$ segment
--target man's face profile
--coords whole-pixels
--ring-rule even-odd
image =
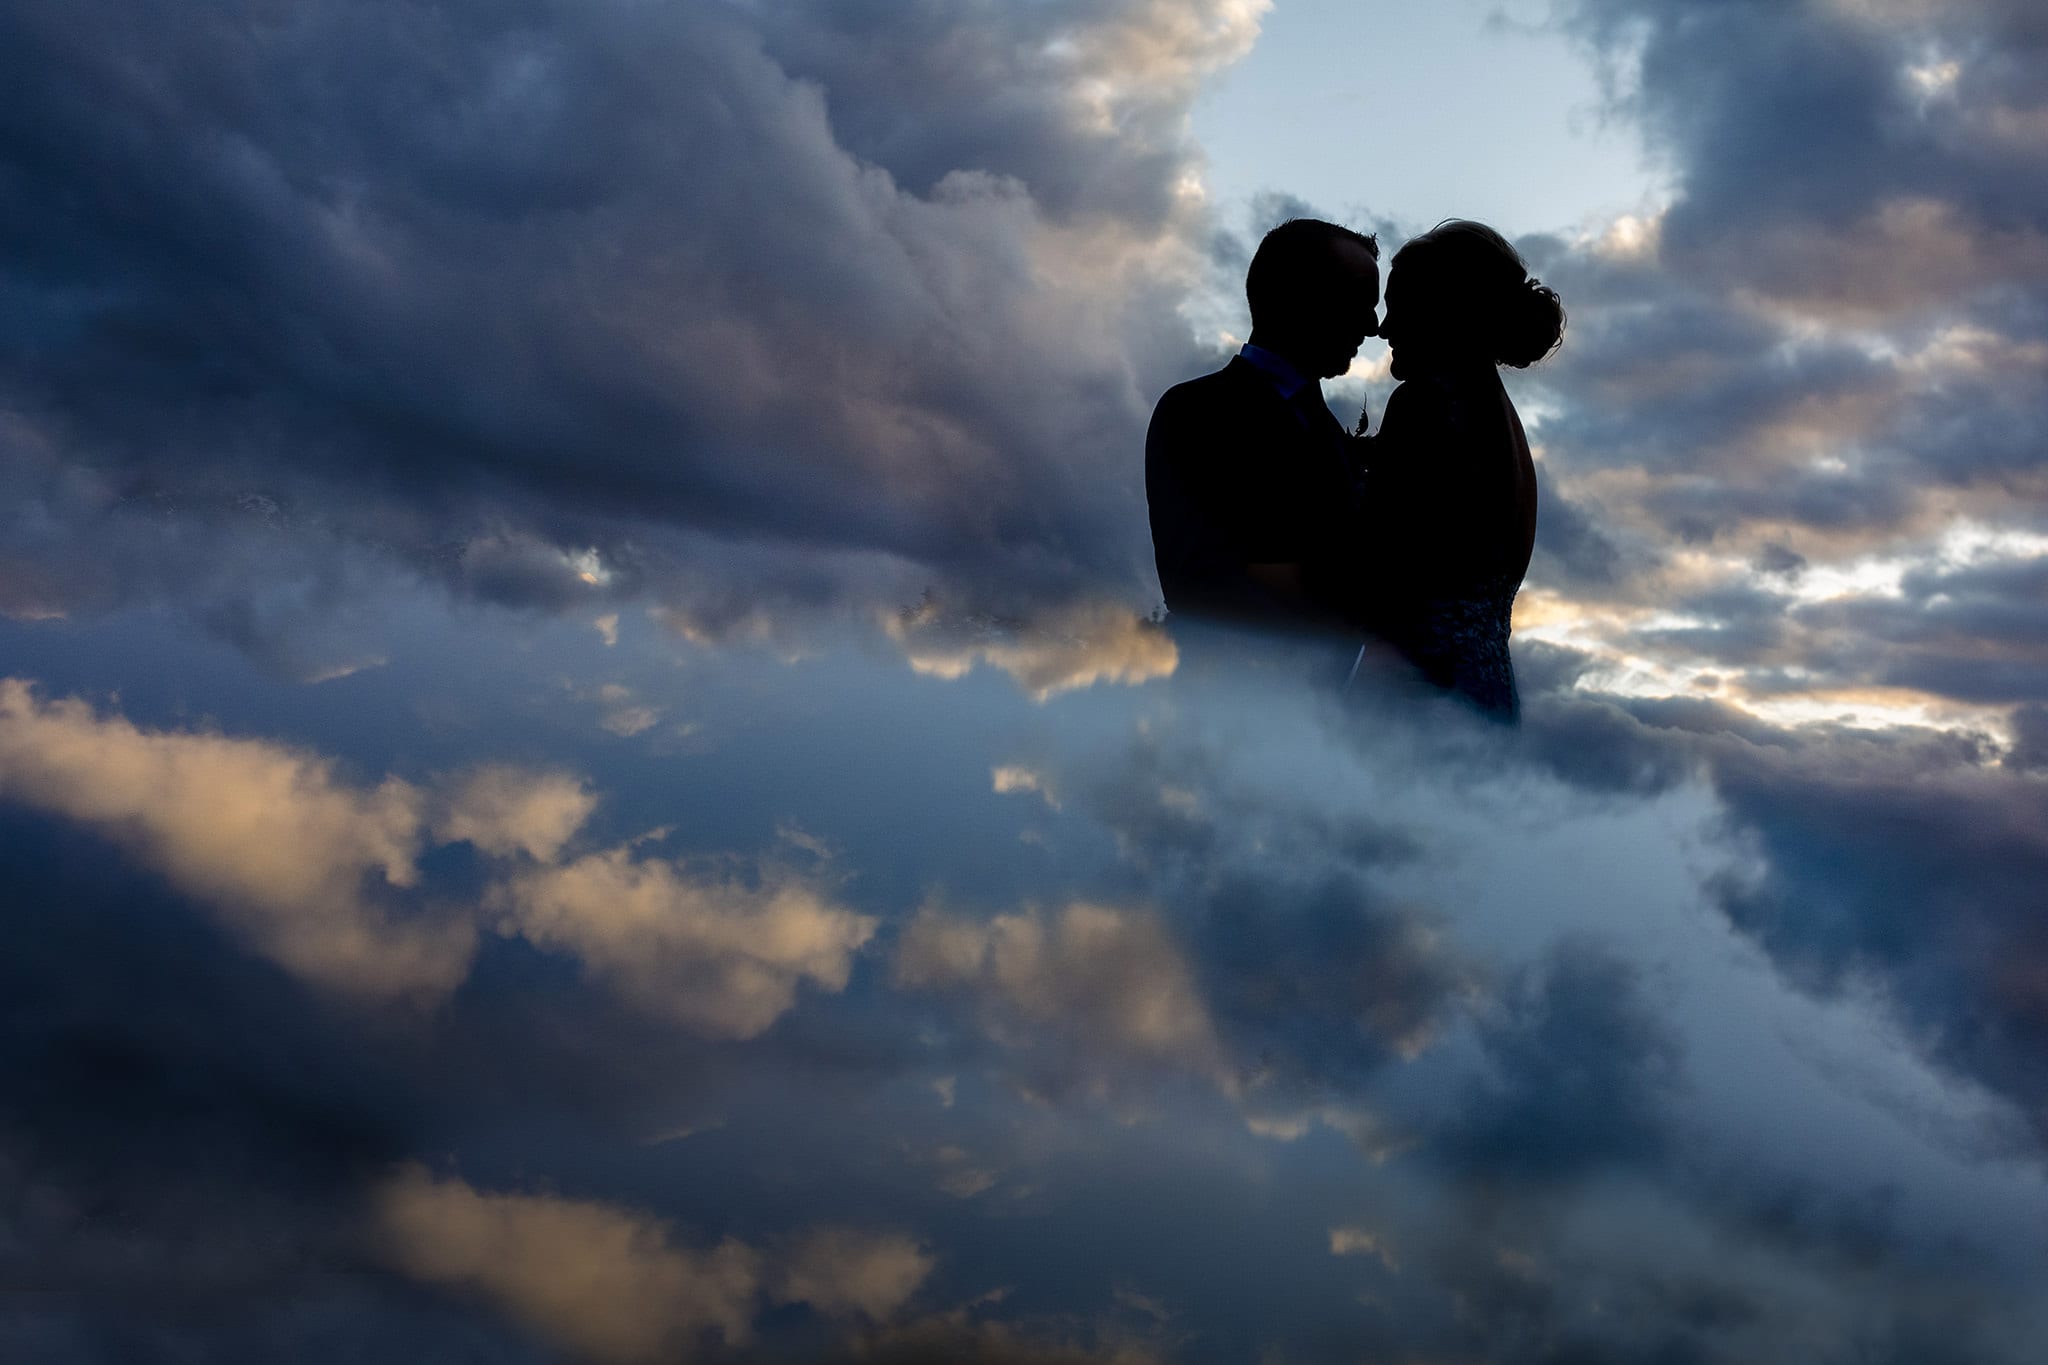
[[[1377,334],[1377,308],[1380,297],[1378,263],[1366,246],[1346,238],[1331,243],[1330,264],[1330,294],[1323,304],[1328,325],[1327,336],[1317,339],[1328,347],[1319,347],[1317,376],[1327,379],[1346,373],[1364,339]]]
[[[1247,271],[1246,290],[1253,317],[1253,341],[1290,361],[1302,374],[1322,379],[1346,373],[1365,337],[1376,335],[1380,289],[1376,250],[1371,241],[1322,221],[1301,219],[1282,224],[1264,237]]]
[[[1364,339],[1377,333],[1377,307],[1381,296],[1377,261],[1365,245],[1339,237],[1325,244],[1294,282],[1296,292],[1288,301],[1285,334],[1275,336],[1302,371],[1321,380],[1345,374]]]

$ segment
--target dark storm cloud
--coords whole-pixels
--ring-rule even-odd
[[[1640,97],[1682,195],[1652,252],[1525,244],[1574,311],[1567,351],[1526,379],[1549,402],[1541,580],[1706,622],[1643,634],[1642,648],[1703,658],[1750,690],[1867,683],[2017,705],[2010,749],[1972,735],[1779,727],[1712,700],[1599,697],[1590,655],[1517,643],[1530,717],[1515,752],[1366,702],[1348,731],[1390,798],[1372,812],[1310,780],[1322,730],[1261,786],[1231,752],[1154,735],[994,779],[1059,855],[999,835],[974,845],[937,786],[990,716],[941,714],[987,663],[1039,698],[1172,669],[1157,631],[1044,644],[912,607],[930,577],[998,581],[1021,598],[1145,579],[1134,457],[1147,396],[1200,362],[1173,307],[1185,280],[1240,269],[1251,235],[1219,234],[1175,199],[1185,98],[1249,32],[1237,6],[560,5],[24,4],[1,17],[0,608],[22,616],[161,600],[293,679],[372,663],[398,564],[490,604],[613,612],[646,595],[690,638],[773,635],[771,616],[872,598],[896,607],[914,720],[833,700],[870,682],[855,661],[762,670],[769,698],[702,712],[726,767],[619,743],[604,750],[683,818],[800,799],[872,835],[852,878],[791,889],[768,864],[701,878],[638,825],[581,838],[583,786],[556,782],[552,816],[490,802],[451,822],[441,787],[374,787],[346,768],[263,767],[345,826],[317,922],[364,905],[405,924],[455,906],[486,929],[421,1015],[352,1016],[207,899],[253,889],[202,875],[288,841],[212,842],[216,820],[76,806],[125,787],[115,760],[68,787],[69,821],[10,808],[0,838],[14,952],[0,956],[1,1355],[57,1359],[536,1359],[643,1339],[665,1349],[706,1321],[756,1322],[758,1359],[1065,1361],[1215,1358],[1283,1316],[1305,1321],[1274,1358],[1759,1361],[1799,1341],[1811,1360],[2030,1360],[2017,1290],[1921,1243],[1882,1193],[1817,1194],[1819,1155],[1795,1177],[1695,1165],[1685,1064],[1653,970],[1583,938],[1492,975],[1452,903],[1391,893],[1462,871],[1399,790],[1550,774],[1599,811],[1708,783],[1734,856],[1710,903],[1803,991],[1872,994],[1921,1054],[2025,1116],[1974,1147],[2037,1154],[2048,1137],[2042,577],[2019,557],[1908,572],[1897,596],[1801,602],[1794,592],[1838,553],[1911,524],[1921,480],[2019,524],[2038,517],[2034,134],[2042,21],[2033,6],[1582,6],[1603,41],[1629,28],[1657,82]],[[1222,1264],[1221,1292],[1090,1320],[1097,1301],[1152,1302],[1108,1247]],[[1755,566],[1767,586],[1662,579],[1676,555],[1708,547]],[[781,907],[782,958],[717,914],[719,894]],[[417,1241],[397,1255],[364,1225],[395,1188]],[[1922,109],[1902,65],[1950,53],[1960,73]],[[986,850],[957,907],[917,891]],[[701,1313],[664,1291],[734,1271]],[[223,693],[201,676],[177,694],[209,715]],[[1899,17],[1907,43],[1844,15]]]
[[[2009,1100],[2033,1128],[2036,1143],[2048,1143],[2048,1013],[2041,1008],[2041,981],[2048,968],[2048,943],[2039,927],[2039,889],[2048,873],[2048,808],[2038,784],[1985,762],[1985,755],[1960,741],[1900,744],[1844,736],[1831,744],[1731,750],[1715,764],[1715,783],[1763,855],[1758,876],[1726,882],[1720,900],[1735,925],[1758,939],[1794,978],[1832,990],[1861,970],[1879,974],[1898,1012],[1930,1053]]]
[[[1719,672],[1751,697],[1784,696],[1823,687],[1843,691],[1896,688],[1983,706],[2011,706],[2048,697],[2048,611],[2048,569],[2040,559],[2004,555],[1959,565],[1928,565],[1903,572],[1897,591],[1850,594],[1804,601],[1793,594],[1807,564],[1781,547],[1765,547],[1765,574],[1748,580],[1723,579],[1704,590],[1671,598],[1666,605],[1683,623],[1636,627],[1629,641],[1638,654]],[[1790,562],[1786,572],[1769,568]]]
[[[649,1176],[648,1138],[698,1123],[706,1086],[741,1093],[755,1069],[787,1079],[785,1064],[734,1055],[614,1003],[522,944],[488,944],[460,998],[430,1012],[365,1012],[306,987],[214,926],[218,908],[178,894],[83,830],[8,806],[0,819],[0,862],[16,949],[0,965],[0,1214],[1,1344],[20,1358],[77,1361],[409,1358],[417,1354],[494,1361],[547,1360],[522,1326],[599,1361],[683,1358],[608,1349],[697,1324],[692,1301],[630,1302],[648,1279],[699,1268],[692,1224],[667,1248],[612,1246],[606,1234],[654,1224],[610,1203],[520,1192],[536,1162],[577,1187],[619,1190],[731,1226],[730,1184]],[[749,1227],[738,1284],[704,1290],[706,1322],[734,1312],[742,1329],[763,1298],[831,1317],[844,1305],[893,1321],[905,1285],[930,1267],[907,1238],[806,1222],[812,1207],[782,1225]],[[475,897],[482,868],[464,850],[502,834],[481,824],[423,868],[422,894],[439,901]],[[410,1157],[462,1150],[480,1175],[477,1187],[452,1177],[424,1190],[393,1176]],[[466,1263],[464,1218],[496,1216],[508,1240]],[[535,1288],[588,1256],[606,1269],[588,1292]],[[801,1039],[766,1044],[800,1073],[812,1066]],[[843,1032],[826,1077],[859,1071]],[[472,1284],[482,1293],[430,1293],[414,1282]],[[889,1036],[892,1073],[912,1045]]]
[[[2048,698],[2048,559],[2034,558],[1944,570],[1931,567],[1905,574],[1899,596],[1808,606],[1796,615],[1801,625],[1843,641],[1841,652],[1865,660],[1859,671],[1871,682],[1917,689],[1974,702],[1995,704],[2036,703]]]
[[[1570,591],[1588,584],[1597,588],[1610,586],[1624,570],[1624,554],[1603,526],[1604,515],[1597,501],[1570,499],[1559,490],[1548,465],[1537,466],[1540,511],[1533,572],[1538,580],[1555,589]]]
[[[2039,74],[2047,33],[2023,5],[1902,0],[1828,0],[1772,5],[1585,0],[1560,7],[1560,22],[1608,66],[1612,110],[1634,123],[1667,176],[1669,203],[1577,239],[1538,234],[1520,242],[1534,269],[1562,292],[1572,319],[1563,351],[1516,383],[1538,400],[1548,499],[1531,580],[1578,604],[1618,604],[1629,620],[1600,627],[1617,652],[1651,657],[1683,676],[1705,672],[1750,693],[1902,687],[1972,704],[2007,704],[2039,697],[2038,667],[2020,636],[2036,607],[2030,541],[2006,541],[1967,598],[1856,589],[1820,596],[1829,572],[1870,556],[1934,567],[1958,525],[2037,534],[2048,524],[2048,391],[2039,382],[2048,327],[2048,85]]]
[[[1924,5],[1913,0],[1779,5],[1641,4],[1628,0],[1586,0],[1571,7],[1572,22],[1611,51],[1625,51],[1636,67],[1627,102],[1678,172],[1681,194],[1666,221],[1667,260],[1718,280],[1814,304],[1884,312],[1951,302],[1953,295],[2042,281],[2041,231],[2048,146],[2016,126],[2048,102],[2048,89],[2034,60],[2048,35],[2024,6],[2005,2]],[[1885,264],[1873,251],[1911,245],[1946,249]],[[1938,204],[1941,210],[1924,215],[1914,201]],[[2001,242],[2015,251],[1975,251]]]
[[[1843,1342],[1945,1322],[1943,1303],[1991,1273],[1947,1253],[1933,1272],[1912,1259],[1929,1235],[1798,1174],[1698,1173],[1678,1016],[1663,1011],[1660,970],[1583,939],[1493,964],[1481,906],[1452,898],[1469,851],[1433,826],[1431,804],[1506,778],[1517,820],[1550,821],[1560,794],[1466,730],[1378,713],[1333,736],[1289,685],[1259,693],[1261,725],[1229,742],[1154,691],[1067,697],[1061,722],[1015,691],[871,672],[841,656],[796,679],[810,722],[780,769],[756,694],[731,702],[732,779],[678,794],[706,765],[657,760],[654,796],[624,788],[643,759],[603,745],[604,773],[523,803],[501,767],[398,804],[437,829],[408,900],[518,910],[526,933],[486,935],[460,987],[431,1010],[355,1011],[229,932],[194,856],[157,863],[42,815],[10,814],[0,847],[23,949],[0,964],[5,1093],[0,1194],[22,1208],[1,1251],[41,1295],[0,1305],[23,1349],[81,1361],[285,1351],[315,1361],[407,1343],[493,1361],[554,1349],[592,1360],[675,1360],[708,1331],[707,1359],[1231,1360],[1268,1341],[1310,1360],[1369,1331],[1390,1358],[1460,1352],[1473,1359],[1755,1359],[1796,1330]],[[839,870],[883,924],[842,989],[805,989],[760,1033],[701,974],[666,977],[707,884],[777,901],[776,933],[744,933],[748,981],[779,1001],[778,954],[813,954],[832,922],[764,880],[682,882],[661,837],[609,848],[654,811],[693,827],[701,862],[723,867],[708,808],[766,803],[863,764],[881,675],[920,724],[881,744],[883,782],[964,765],[975,781],[872,815],[874,782],[851,782],[811,812],[810,864]],[[1798,740],[1711,704],[1636,707],[1532,688],[1529,741],[1613,773],[1628,797],[1709,772],[1745,830],[1784,822],[1744,785],[1743,754],[1779,745],[1789,771],[1860,753],[1853,735]],[[1843,779],[1965,769],[1970,748],[1896,736]],[[960,844],[961,906],[920,900],[936,847]],[[2007,1295],[1985,1278],[1982,1339],[1965,1358],[2003,1362]],[[64,756],[3,746],[15,804]],[[344,768],[296,793],[401,795]],[[404,693],[362,693],[381,727],[411,736]],[[489,887],[531,880],[536,895],[507,908]],[[1030,768],[996,733],[1047,746]],[[1374,742],[1347,761],[1326,753],[1332,739]],[[468,745],[502,743],[503,721],[467,733]],[[547,915],[580,946],[545,945]],[[258,1301],[226,1322],[202,1310]],[[789,666],[758,660],[757,687]]]
[[[1141,1103],[1176,1079],[1195,1079],[1235,1100],[1255,1127],[1298,1133],[1319,1115],[1343,1123],[1349,1101],[1378,1070],[1422,1051],[1475,988],[1476,968],[1444,942],[1435,908],[1404,902],[1375,885],[1379,874],[1429,859],[1433,851],[1402,824],[1353,812],[1336,815],[1308,791],[1283,794],[1249,780],[1232,755],[1208,746],[1143,738],[1109,753],[1046,768],[999,767],[997,790],[1048,804],[1064,867],[1094,867],[1093,846],[1109,856],[1063,909],[986,913],[927,909],[906,927],[897,950],[894,979],[906,991],[940,995],[992,1045],[991,1062],[1028,1093],[1048,1099]]]
[[[1494,1015],[1482,1021],[1478,1034],[1493,1069],[1490,1078],[1476,1087],[1459,1115],[1437,1135],[1429,1151],[1467,1180],[1538,1183],[1646,1163],[1661,1155],[1668,1135],[1670,1093],[1678,1080],[1679,1046],[1647,999],[1638,969],[1594,940],[1572,940],[1554,948],[1548,960],[1510,983]]]
[[[0,1127],[0,1273],[10,1290],[0,1306],[0,1350],[11,1357],[87,1364],[197,1357],[227,1360],[445,1351],[514,1361],[529,1358],[517,1338],[366,1276],[352,1241],[355,1185],[416,1140],[433,1101],[395,1069],[380,1045],[335,1029],[336,1019],[266,966],[241,956],[160,886],[113,861],[78,831],[10,811],[0,823],[0,875],[9,887],[10,949],[0,967],[0,1033],[7,1099]]]
[[[19,524],[144,541],[113,555],[161,556],[142,528],[89,517],[151,489],[191,502],[260,494],[492,596],[558,606],[560,574],[460,559],[493,536],[648,560],[668,579],[715,578],[722,542],[778,545],[784,558],[874,556],[860,590],[936,574],[1050,590],[1143,588],[1146,571],[1135,458],[1148,395],[1183,365],[1187,338],[1173,313],[1186,217],[1175,190],[1189,160],[1178,121],[1199,75],[1235,57],[1254,32],[1248,15],[1154,4],[933,15],[894,7],[564,5],[214,7],[200,23],[172,5],[114,11],[31,0],[5,19],[5,322],[0,328],[9,463],[29,471]]]
[[[2048,707],[2035,702],[2018,708],[2013,713],[2014,742],[2005,759],[2006,765],[2022,772],[2048,769]]]
[[[1547,768],[1596,791],[1650,791],[1700,774],[1723,802],[1728,831],[1746,862],[1715,882],[1715,900],[1735,927],[1758,942],[1790,981],[1825,995],[1874,978],[1895,1015],[1929,1057],[1987,1087],[2021,1115],[2037,1149],[2048,1144],[2048,1013],[2042,1009],[2041,982],[2048,977],[2048,943],[2039,924],[2039,887],[2048,881],[2048,798],[2027,771],[2029,729],[2023,724],[2020,750],[2005,763],[1986,737],[1932,730],[1864,731],[1833,727],[1776,728],[1709,702],[1614,702],[1562,694],[1532,706],[1534,753]]]
[[[1145,893],[1172,908],[1218,1033],[1242,1076],[1257,1078],[1256,1110],[1279,1111],[1348,1093],[1392,1059],[1419,1051],[1474,986],[1475,969],[1441,944],[1435,907],[1404,903],[1375,884],[1382,873],[1428,860],[1438,852],[1397,814],[1333,813],[1311,788],[1286,794],[1249,782],[1224,753],[1140,739],[1103,771],[1066,778],[1091,816],[1113,834],[1122,858],[1143,873]]]
[[[1004,5],[908,6],[883,0],[798,0],[754,8],[767,50],[793,77],[817,82],[826,92],[833,131],[847,151],[886,170],[911,194],[930,195],[948,175],[968,166],[1021,182],[1040,205],[1060,219],[1099,214],[1149,228],[1166,228],[1176,212],[1172,191],[1188,154],[1181,122],[1198,70],[1181,65],[1177,49],[1200,40],[1190,31],[1209,21],[1213,6],[1186,14],[1161,5]],[[1114,137],[1076,116],[1074,85],[1088,75],[1122,88],[1102,94],[1120,124]],[[1225,24],[1208,39],[1222,55],[1243,39]]]

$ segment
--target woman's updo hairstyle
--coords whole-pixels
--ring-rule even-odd
[[[1532,277],[1517,250],[1495,230],[1471,220],[1448,220],[1405,244],[1393,257],[1392,268],[1408,267],[1403,278],[1422,285],[1423,306],[1441,314],[1444,322],[1477,339],[1492,361],[1522,369],[1547,356],[1561,344],[1567,316],[1557,293]]]

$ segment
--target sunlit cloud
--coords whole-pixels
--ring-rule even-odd
[[[884,630],[899,644],[916,673],[947,679],[961,679],[983,664],[1004,671],[1037,701],[1102,682],[1131,685],[1171,675],[1178,664],[1178,651],[1171,637],[1155,623],[1124,607],[1105,605],[1079,608],[1025,623],[976,616],[948,617],[931,601],[914,610],[883,617]]]
[[[866,1232],[846,1227],[820,1227],[809,1230],[789,1247],[771,1282],[773,1295],[782,1302],[805,1303],[828,1315],[860,1317],[876,1323],[890,1320],[904,1307],[930,1274],[936,1261],[916,1240],[902,1234]]]
[[[428,1285],[476,1294],[580,1356],[611,1365],[682,1361],[710,1353],[713,1340],[731,1348],[751,1341],[755,1316],[770,1304],[802,1304],[830,1317],[881,1323],[894,1319],[924,1284],[936,1261],[916,1240],[899,1233],[832,1225],[809,1227],[766,1250],[729,1237],[699,1250],[684,1243],[670,1223],[630,1207],[545,1193],[492,1192],[409,1164],[376,1189],[371,1234],[384,1260]]]
[[[172,884],[214,910],[257,951],[322,987],[374,998],[433,998],[446,993],[467,974],[475,933],[467,922],[408,910],[384,893],[414,884],[428,802],[422,790],[396,777],[366,788],[348,783],[332,760],[293,746],[210,733],[146,730],[75,698],[44,701],[21,679],[0,679],[0,792],[19,802],[86,824],[158,869]]]
[[[1017,764],[1003,764],[991,769],[991,789],[998,794],[1036,793],[1054,811],[1061,809],[1061,803],[1056,789],[1050,779],[1043,774],[1029,767]]]
[[[1343,1226],[1330,1229],[1329,1236],[1329,1252],[1335,1256],[1368,1256],[1379,1260],[1388,1270],[1397,1272],[1401,1269],[1398,1259],[1377,1234],[1355,1226]]]
[[[427,1283],[483,1295],[499,1309],[581,1355],[611,1365],[633,1365],[694,1357],[705,1334],[736,1345],[748,1341],[761,1287],[761,1253],[731,1239],[701,1251],[678,1245],[668,1224],[642,1213],[609,1204],[550,1195],[482,1192],[455,1178],[438,1179],[413,1165],[377,1190],[374,1230],[385,1257],[405,1273]]]
[[[444,793],[434,835],[443,842],[468,841],[487,854],[505,858],[520,852],[541,863],[552,862],[597,806],[598,798],[581,778],[562,773],[537,772],[493,764],[472,770]]]
[[[1032,910],[978,920],[926,906],[904,927],[893,963],[893,979],[900,989],[957,993],[993,1043],[1016,1056],[1018,1076],[1029,1090],[1077,1088],[1098,1098],[1116,1097],[1119,1080],[1144,1088],[1148,1073],[1188,1073],[1234,1087],[1208,1010],[1181,949],[1156,915],[1077,902],[1052,913]]]
[[[836,904],[827,889],[773,867],[760,868],[752,882],[637,852],[627,845],[557,866],[526,868],[492,888],[487,902],[504,931],[517,933],[539,946],[573,954],[591,976],[612,988],[633,1007],[711,1037],[744,1039],[760,1035],[795,1005],[801,985],[832,992],[845,988],[856,952],[874,935],[877,921]]]
[[[621,684],[604,684],[597,689],[597,697],[604,710],[599,725],[608,732],[622,738],[631,738],[652,729],[661,721],[665,708],[638,701],[631,689]]]
[[[1654,214],[1620,214],[1594,232],[1582,238],[1579,245],[1594,255],[1618,263],[1635,263],[1653,261],[1659,249],[1662,231],[1662,213]]]

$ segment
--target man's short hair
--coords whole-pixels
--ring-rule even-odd
[[[1246,293],[1255,329],[1263,317],[1276,321],[1311,299],[1326,277],[1332,246],[1342,240],[1362,245],[1376,262],[1380,258],[1377,238],[1327,221],[1299,217],[1277,225],[1265,235],[1254,254],[1246,276]]]

